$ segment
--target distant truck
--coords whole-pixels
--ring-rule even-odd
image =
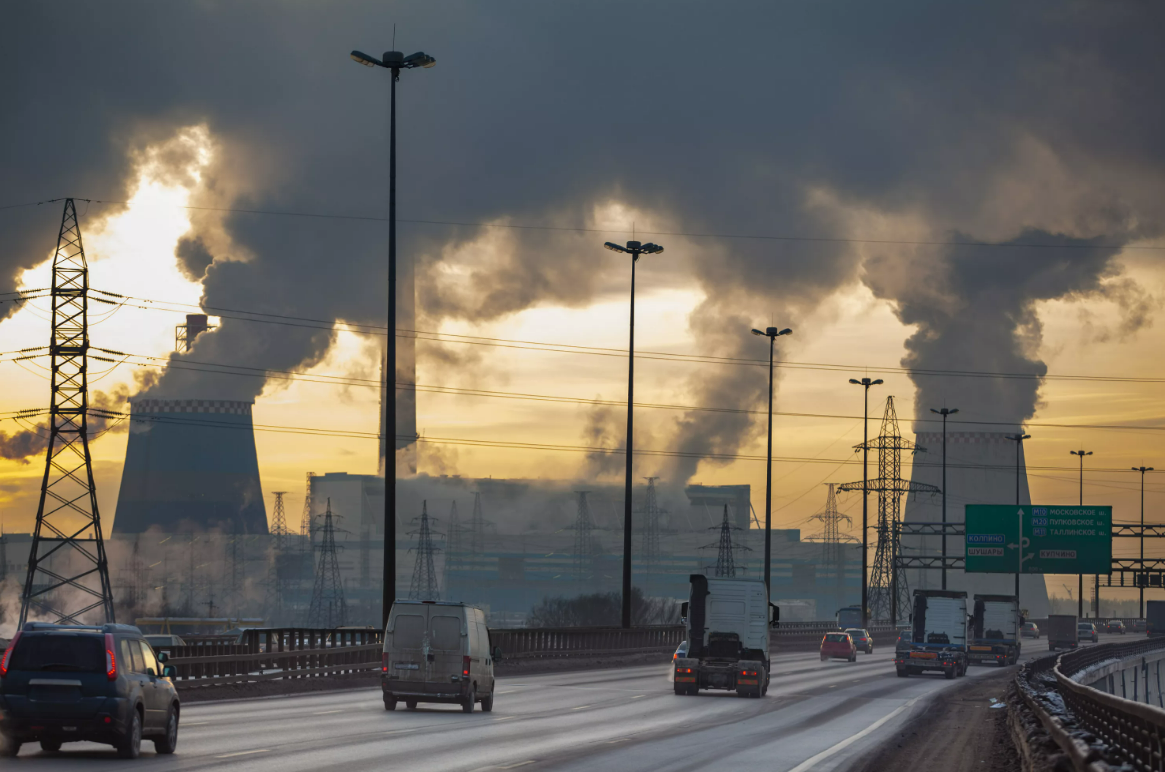
[[[1060,649],[1074,649],[1078,647],[1078,630],[1077,617],[1073,615],[1049,615],[1045,630],[1047,634],[1049,649],[1053,651]]]
[[[1149,637],[1161,636],[1165,636],[1165,601],[1155,600],[1146,601],[1146,632]]]
[[[862,609],[860,605],[853,605],[838,610],[836,614],[838,629],[842,630],[846,630],[854,628],[863,628]]]
[[[967,593],[959,591],[929,590],[914,590],[912,624],[909,641],[896,648],[895,663],[898,677],[906,677],[928,671],[942,671],[947,679],[964,676],[968,666],[968,636]]]
[[[968,650],[968,661],[972,664],[994,662],[1001,666],[1017,664],[1021,649],[1019,632],[1022,621],[1017,596],[1001,595],[978,595],[973,596],[973,609],[971,617],[971,644]]]
[[[769,628],[778,626],[779,609],[770,603],[764,582],[759,579],[712,578],[694,573],[690,578],[691,587],[689,600],[680,611],[685,620],[688,646],[685,656],[674,658],[674,691],[676,695],[694,695],[701,689],[735,690],[739,696],[760,697],[768,691],[770,666]]]

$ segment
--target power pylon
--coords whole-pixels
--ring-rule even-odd
[[[576,582],[583,583],[593,583],[595,576],[595,560],[598,551],[594,533],[595,528],[591,515],[587,498],[587,491],[577,491],[577,509],[575,523],[569,528],[575,531],[573,553],[574,551],[574,577]]]
[[[237,534],[230,537],[227,553],[226,578],[227,585],[224,593],[223,604],[229,614],[238,617],[242,615],[242,610],[245,600],[244,584],[245,578],[245,543],[242,535]],[[278,601],[281,606],[282,597],[280,592]]]
[[[312,597],[308,613],[307,626],[320,629],[334,629],[345,625],[347,617],[343,586],[338,563],[337,548],[335,541],[335,532],[329,497],[321,534],[318,563]]]
[[[135,609],[145,603],[148,584],[148,570],[140,556],[140,535],[134,540],[130,556],[120,571],[125,580],[124,585],[125,589],[124,602],[129,609]]]
[[[714,577],[735,577],[737,572],[734,553],[738,551],[752,551],[746,546],[733,544],[732,532],[743,530],[733,525],[729,519],[728,506],[724,505],[723,520],[719,527],[708,528],[708,530],[719,531],[719,538],[717,542],[701,547],[701,549],[709,549],[716,548],[718,552],[714,573]]]
[[[852,527],[852,519],[847,515],[841,514],[838,509],[835,483],[828,483],[827,501],[823,511],[814,515],[809,519],[820,521],[823,526],[822,532],[804,537],[803,541],[820,541],[823,547],[822,554],[822,564],[827,566],[840,565],[843,559],[842,542],[857,542],[854,537],[841,533],[840,524],[842,520]]]
[[[469,526],[470,536],[469,552],[475,558],[479,557],[484,551],[485,526],[490,525],[489,521],[484,520],[483,515],[480,492],[474,492],[474,506]]]
[[[315,475],[311,472],[306,472],[307,483],[303,511],[300,526],[300,535],[303,539],[305,544],[310,545],[312,540],[312,521],[311,502],[312,504],[311,485],[312,479]]]
[[[645,505],[642,515],[640,558],[645,566],[645,571],[650,572],[658,562],[660,557],[660,519],[661,511],[658,504],[655,482],[659,477],[647,477],[648,484]]]
[[[31,612],[58,623],[79,624],[92,612],[109,624],[116,620],[88,443],[88,385],[87,355],[89,347],[87,311],[88,273],[74,201],[70,197],[65,203],[53,265],[52,298],[50,435],[46,455],[46,462],[18,624],[23,627]]]
[[[451,505],[447,528],[444,569],[446,594],[450,592],[452,575],[459,566],[463,550],[461,534],[462,526],[460,525],[456,499]]]
[[[423,506],[419,530],[409,534],[417,537],[417,547],[409,551],[415,551],[417,555],[408,600],[434,601],[441,599],[434,563],[434,554],[441,549],[433,545],[429,517],[427,513],[427,501],[423,501]]]
[[[286,517],[284,501],[284,496],[287,491],[274,491],[275,500],[273,510],[274,510],[270,532],[274,539],[275,548],[278,553],[282,553],[284,549],[286,540],[290,534]]]
[[[901,497],[908,493],[939,493],[938,487],[901,479],[901,451],[925,452],[925,448],[918,447],[912,442],[903,438],[899,429],[892,395],[887,400],[879,436],[870,440],[868,448],[878,452],[878,477],[867,482],[866,490],[878,493],[877,547],[871,570],[869,589],[869,604],[873,619],[897,622],[899,615],[910,609],[910,594],[905,573],[898,568],[901,551]],[[863,483],[859,482],[841,484],[838,489],[842,491],[861,491]]]

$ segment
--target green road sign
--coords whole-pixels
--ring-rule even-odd
[[[1112,507],[983,505],[966,505],[965,570],[970,573],[1008,573],[1063,574],[1111,574],[1112,547]],[[1022,526],[1022,556],[1017,535]]]

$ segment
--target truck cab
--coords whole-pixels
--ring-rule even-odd
[[[780,610],[770,604],[764,582],[758,579],[714,578],[696,574],[690,576],[691,587],[689,600],[684,611],[688,648],[685,656],[674,658],[674,690],[677,695],[694,695],[701,689],[718,689],[736,691],[738,695],[758,698],[768,691],[770,664],[769,628],[777,624]]]
[[[971,644],[968,651],[968,661],[972,664],[993,662],[1001,666],[1017,664],[1021,649],[1019,632],[1022,621],[1017,596],[1001,595],[977,595],[973,597],[973,609],[971,621]]]
[[[896,650],[895,663],[898,677],[906,677],[929,671],[942,671],[947,679],[964,676],[968,666],[968,636],[967,593],[958,591],[930,590],[915,590],[909,644]]]

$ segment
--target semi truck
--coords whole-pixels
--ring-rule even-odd
[[[971,617],[971,643],[968,650],[968,661],[972,664],[994,662],[1001,666],[1016,664],[1021,652],[1019,633],[1022,620],[1017,597],[1008,595],[977,595],[973,596],[973,609]]]
[[[836,618],[839,630],[846,630],[856,628],[863,628],[862,609],[860,605],[853,605],[838,610],[836,614]]]
[[[779,625],[779,609],[769,602],[766,585],[759,579],[715,578],[693,573],[690,577],[690,595],[687,603],[682,604],[681,613],[685,621],[688,645],[686,656],[674,658],[674,691],[676,695],[695,695],[701,689],[735,690],[738,695],[758,698],[768,691],[770,666],[770,628]]]
[[[1165,636],[1165,601],[1157,600],[1146,601],[1146,628],[1147,636],[1151,637],[1160,636]]]
[[[966,592],[938,590],[915,590],[913,594],[913,609],[909,643],[896,649],[895,662],[898,677],[906,677],[929,671],[940,671],[949,679],[965,676],[968,665],[968,621]]]
[[[1049,615],[1047,623],[1047,634],[1049,650],[1053,651],[1063,648],[1075,649],[1078,645],[1078,630],[1077,617],[1073,615]]]

